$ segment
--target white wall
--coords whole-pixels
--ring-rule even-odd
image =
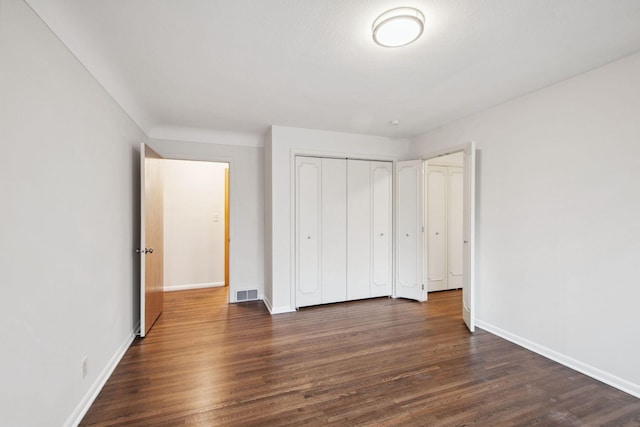
[[[232,133],[221,134],[217,143],[200,143],[166,140],[150,140],[149,145],[161,155],[168,159],[197,160],[229,163],[230,219],[229,271],[230,291],[233,300],[237,290],[257,289],[261,297],[264,293],[264,177],[264,148],[238,145],[238,141],[244,141],[244,136],[240,134],[236,142]]]
[[[164,182],[164,290],[174,290],[208,286],[224,286],[224,281],[225,193],[225,170],[229,164],[224,163],[175,160],[165,160],[163,164]]]
[[[414,156],[475,140],[478,148],[477,197],[477,264],[478,268],[477,317],[481,327],[491,330],[635,394],[640,397],[640,341],[637,303],[640,299],[640,220],[640,53],[499,106],[419,137],[412,146]]]
[[[293,220],[291,212],[293,204],[292,193],[292,177],[293,159],[296,154],[317,155],[371,159],[393,160],[405,157],[409,154],[409,141],[365,135],[294,128],[279,126],[273,126],[270,133],[265,140],[265,158],[271,161],[266,168],[271,170],[271,182],[266,182],[265,194],[271,197],[265,204],[271,208],[268,216],[271,227],[267,234],[266,251],[270,252],[271,260],[270,268],[271,276],[265,280],[270,283],[271,293],[265,300],[270,312],[277,313],[295,310],[292,292],[291,268],[292,246],[291,226]]]
[[[58,426],[74,422],[113,365],[131,341],[138,314],[138,256],[133,253],[140,233],[136,225],[139,214],[139,143],[147,138],[22,0],[0,0],[0,201],[0,282],[0,426]],[[88,355],[88,376],[81,379],[81,359]]]

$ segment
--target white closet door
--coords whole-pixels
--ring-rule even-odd
[[[370,296],[371,250],[371,196],[370,171],[370,162],[359,160],[347,160],[347,195],[348,200],[347,213],[347,243],[348,247],[347,256],[347,300],[367,298]]]
[[[394,296],[424,301],[426,297],[422,276],[422,250],[423,246],[422,229],[423,177],[422,170],[423,163],[420,159],[419,160],[396,162],[396,176],[397,194],[396,207],[397,211],[396,232],[397,251],[396,256],[396,278]]]
[[[295,238],[296,246],[296,306],[300,307],[318,304],[322,303],[320,265],[321,267],[320,251],[321,225],[320,221],[321,205],[321,174],[322,160],[317,158],[296,157],[296,234]]]
[[[370,292],[370,297],[387,296],[392,294],[392,183],[393,167],[391,162],[372,161],[370,164],[372,200],[372,268]]]
[[[346,233],[347,223],[346,213],[347,209],[346,159],[325,159],[321,161],[322,166],[321,173],[321,260],[321,274],[322,304],[346,301],[347,237]]]
[[[427,281],[428,291],[438,291],[447,289],[447,177],[447,168],[442,166],[437,166],[427,165],[427,189],[426,193],[427,201],[427,215],[426,228],[427,250]]]
[[[448,268],[448,278],[447,289],[454,289],[461,288],[463,284],[463,275],[464,271],[463,260],[463,243],[464,239],[463,234],[463,200],[464,178],[463,168],[459,167],[451,166],[447,170],[448,174],[449,194],[448,212],[449,224],[448,259],[449,263]]]

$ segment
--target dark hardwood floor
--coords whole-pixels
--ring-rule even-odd
[[[498,426],[640,426],[640,400],[481,330],[469,335],[461,319],[461,295],[458,290],[431,294],[427,304],[383,298],[301,309],[298,313],[270,316],[261,302],[227,305],[227,288],[215,288],[167,293],[164,312],[147,337],[134,341],[80,425],[128,425],[161,426],[184,425],[219,426],[253,425],[257,426],[340,425],[454,426],[471,425]]]

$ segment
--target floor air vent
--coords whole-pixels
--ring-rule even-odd
[[[252,290],[247,290],[237,291],[236,300],[237,302],[258,300],[258,291],[254,289]]]

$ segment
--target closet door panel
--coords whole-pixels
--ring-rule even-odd
[[[347,300],[368,298],[370,293],[371,251],[371,207],[370,162],[358,160],[347,160],[347,195],[348,199],[347,214]]]
[[[464,183],[463,176],[463,169],[459,167],[448,167],[449,187],[449,236],[448,249],[449,247],[448,289],[454,289],[461,288],[463,283],[463,202],[463,187]]]
[[[419,160],[397,161],[395,170],[396,200],[396,228],[395,232],[396,244],[396,272],[394,296],[421,301],[425,300],[423,269],[423,198],[424,194],[423,179],[423,162]]]
[[[391,162],[383,162],[373,161],[371,163],[372,219],[372,280],[370,290],[370,297],[392,295],[392,186],[392,179],[393,171]]]
[[[346,300],[347,242],[347,216],[346,159],[322,159],[321,211],[322,219],[321,258],[322,262],[321,271],[322,303],[332,303]]]
[[[296,157],[296,234],[295,238],[296,246],[296,307],[302,307],[321,303],[320,247],[321,229],[320,223],[321,193],[321,159],[300,157]]]
[[[435,291],[447,289],[447,252],[446,248],[447,240],[447,168],[438,166],[428,166],[427,177],[427,265],[428,291]]]

